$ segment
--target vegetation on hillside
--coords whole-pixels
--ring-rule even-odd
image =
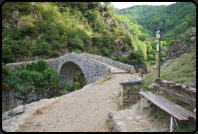
[[[131,47],[131,39],[126,35],[124,27],[120,25],[111,12],[112,8],[110,2],[105,2],[103,6],[100,2],[35,2],[35,5],[33,6],[28,2],[4,2],[2,9],[2,20],[6,19],[5,15],[10,15],[13,11],[18,10],[19,14],[25,15],[18,20],[17,27],[4,27],[2,34],[2,60],[5,64],[8,63],[13,62],[18,58],[26,56],[38,56],[42,58],[47,58],[58,57],[61,53],[61,49],[67,49],[71,52],[72,51],[79,53],[86,52],[100,55],[105,56],[109,56],[112,52],[116,51],[115,42],[116,39],[121,36],[124,41]],[[35,20],[29,13],[35,11],[42,15],[42,20]],[[110,26],[106,24],[106,19],[113,19],[114,26]],[[38,37],[41,33],[43,35],[39,40]],[[102,13],[105,14],[104,17],[101,17]]]
[[[195,50],[188,54],[186,54],[176,59],[174,59],[165,65],[160,68],[160,78],[166,80],[170,81],[184,85],[196,88],[196,50]],[[168,122],[170,118],[168,114],[156,106],[154,105],[152,105],[150,109],[150,114],[155,118],[162,123],[163,121],[163,123],[167,121]],[[157,69],[154,70],[154,71],[145,75],[144,80],[142,87],[143,87],[143,91],[148,91],[148,86],[149,86],[153,83],[154,83],[157,76]],[[190,122],[178,122],[179,124],[179,128],[177,131],[191,132],[195,130],[196,126],[196,123],[192,120],[188,121]],[[194,107],[171,96],[164,94],[161,92],[160,91],[160,95],[162,95],[166,98],[183,107],[191,111],[193,111]],[[149,91],[155,94],[158,91],[153,91]],[[183,95],[185,94],[180,93]]]
[[[177,3],[169,5],[156,6],[146,5],[129,7],[129,8],[114,11],[118,14],[125,15],[131,20],[131,21],[136,20],[138,24],[139,24],[148,29],[150,31],[148,32],[151,36],[155,36],[157,29],[157,27],[160,27],[162,36],[161,39],[162,39],[167,42],[170,42],[176,35],[184,32],[188,29],[192,27],[196,27],[196,7],[194,3],[190,2],[177,2]]]

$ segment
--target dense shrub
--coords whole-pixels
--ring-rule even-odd
[[[6,15],[6,14],[10,14],[11,13],[15,10],[17,10],[26,14],[29,14],[33,9],[32,5],[28,2],[4,2],[2,6],[2,15],[3,19]]]
[[[173,40],[169,42],[170,47],[175,41],[176,40]]]
[[[89,20],[89,21],[94,22],[98,21],[99,17],[100,17],[98,12],[95,10],[87,10],[85,14],[85,16],[87,16]]]
[[[23,31],[27,30],[29,28],[35,27],[34,26],[33,22],[34,23],[35,22],[34,18],[33,18],[30,16],[25,16],[21,17],[17,24],[18,29],[22,30]]]
[[[35,47],[32,51],[32,55],[37,56],[46,55],[50,55],[50,44],[49,44],[46,42],[40,42],[36,44],[36,49]]]
[[[25,95],[27,92],[29,88],[28,89],[28,85],[33,85],[39,90],[43,90],[43,89],[48,86],[51,90],[57,89],[55,90],[60,90],[60,85],[58,81],[58,73],[53,70],[52,70],[47,66],[45,61],[43,60],[39,60],[37,63],[33,62],[32,63],[28,63],[26,67],[22,65],[18,67],[11,71],[7,71],[9,70],[2,64],[2,71],[3,71],[2,75],[2,79],[3,87],[2,85],[3,90],[14,90],[18,91],[21,95]]]
[[[50,53],[50,57],[55,57],[59,56],[57,52],[58,51],[51,51]]]
[[[74,52],[78,54],[81,54],[83,52],[81,50],[77,49],[75,49]]]
[[[61,46],[61,44],[59,42],[55,41],[54,41],[51,46],[52,48],[52,50],[60,50]]]
[[[84,44],[82,40],[77,36],[73,37],[75,38],[70,38],[68,46],[69,44],[69,46],[74,48],[78,48],[82,50],[83,50],[84,46]]]
[[[122,49],[122,51],[126,52],[126,46],[123,46]]]
[[[80,83],[78,82],[74,82],[71,88],[73,90],[77,90],[81,88]]]

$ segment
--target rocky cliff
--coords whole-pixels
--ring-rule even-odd
[[[180,56],[190,52],[191,51],[195,49],[196,49],[196,28],[190,28],[192,29],[188,29],[182,36],[184,36],[184,34],[190,33],[187,36],[181,39],[175,38],[176,40],[169,48],[166,53],[166,58],[164,62],[164,63],[169,60],[172,59],[174,59],[180,57]]]

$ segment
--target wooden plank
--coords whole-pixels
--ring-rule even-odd
[[[183,120],[187,120],[189,119],[184,116],[176,112],[165,105],[161,102],[157,100],[148,94],[149,93],[143,92],[138,92],[149,100],[154,104],[157,105],[157,106],[165,111],[176,118],[181,121]]]
[[[140,67],[139,70],[139,71],[143,73],[144,73],[144,69],[143,71]]]
[[[172,102],[168,103],[168,100],[166,99],[162,101],[162,99],[163,97],[158,95],[156,98],[155,94],[150,93],[152,92],[146,92],[153,97],[155,99],[156,99],[165,105],[167,106],[165,107],[167,107],[182,115],[187,118],[191,118],[190,117],[187,113],[186,115],[184,111],[184,113],[180,111],[173,106],[174,103]]]
[[[196,98],[196,88],[194,88],[187,86],[176,83],[169,81],[157,78],[154,80],[156,81],[154,82],[159,84],[175,90],[179,91],[191,96]]]
[[[184,96],[179,94],[166,89],[156,85],[154,85],[154,89],[159,90],[165,93],[178,99],[191,105],[195,107],[196,107],[196,101]]]
[[[194,118],[196,121],[196,114],[182,107],[181,106],[174,103],[169,100],[166,99],[161,96],[157,95],[158,94],[153,94],[153,97],[157,98],[158,100],[162,100],[161,101],[166,103],[167,105],[168,103],[168,106],[178,111],[179,112],[183,112],[181,113],[186,114],[192,118]]]

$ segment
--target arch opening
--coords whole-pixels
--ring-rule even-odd
[[[82,88],[85,84],[86,83],[87,83],[83,72],[81,68],[76,64],[72,62],[69,61],[69,62],[64,63],[61,68],[59,74],[59,83],[63,83],[61,85],[61,87],[65,87],[64,86],[66,83],[66,81],[67,83],[68,81],[71,88],[74,83],[76,84],[79,83]],[[73,89],[68,89],[71,90]]]

